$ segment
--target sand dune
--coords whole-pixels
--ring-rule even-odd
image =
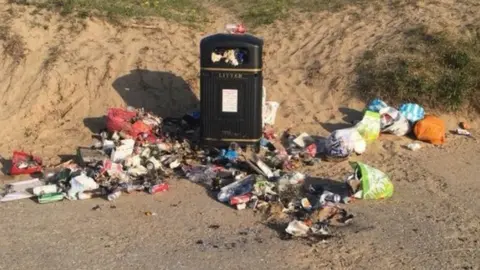
[[[0,125],[4,127],[1,131],[0,153],[7,156],[14,149],[33,151],[45,157],[48,162],[57,162],[59,154],[72,154],[76,146],[89,143],[90,132],[101,127],[101,117],[108,107],[128,105],[150,109],[163,116],[179,115],[198,106],[199,43],[204,34],[218,32],[224,24],[232,20],[232,15],[222,15],[202,32],[159,19],[141,23],[128,22],[126,27],[115,26],[94,18],[83,20],[62,17],[47,11],[33,12],[31,8],[3,3],[0,8],[1,24],[6,26],[6,36],[0,49],[3,60],[0,66]],[[477,29],[471,29],[471,22],[478,21],[480,12],[461,1],[417,1],[416,5],[395,6],[377,5],[363,9],[351,7],[336,13],[324,12],[314,16],[298,15],[292,19],[259,29],[254,33],[265,39],[265,83],[268,99],[281,102],[277,123],[279,129],[294,125],[296,130],[325,136],[348,118],[360,117],[356,110],[363,108],[363,102],[353,92],[355,75],[354,70],[358,57],[378,42],[395,42],[400,32],[419,23],[467,36],[476,34]],[[14,36],[18,42],[8,48],[5,44],[11,41]],[[12,56],[12,46],[18,50]]]

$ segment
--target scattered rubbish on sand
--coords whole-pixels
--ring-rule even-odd
[[[457,128],[454,132],[455,134],[469,137],[473,138],[473,135],[468,130],[460,128]]]
[[[0,201],[3,202],[30,198],[35,196],[34,192],[33,190],[38,187],[42,186],[44,184],[37,178],[33,179],[17,182],[6,185],[4,194],[0,197]]]

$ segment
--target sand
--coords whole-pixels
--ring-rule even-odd
[[[479,209],[475,202],[479,199],[477,155],[480,149],[475,141],[450,135],[446,146],[440,148],[425,144],[419,152],[410,152],[402,147],[412,139],[384,136],[368,148],[366,155],[356,158],[378,167],[392,175],[396,189],[394,199],[380,202],[360,202],[349,207],[357,216],[355,226],[342,232],[339,240],[310,247],[298,242],[279,240],[274,230],[258,223],[261,219],[248,211],[238,212],[214,201],[199,187],[184,181],[174,182],[172,192],[153,197],[145,195],[122,197],[114,210],[101,200],[41,205],[28,201],[0,205],[4,217],[0,229],[5,232],[0,238],[1,256],[0,269],[24,269],[36,266],[55,268],[67,267],[105,269],[117,268],[210,269],[214,260],[218,269],[256,267],[260,269],[283,268],[313,269],[386,268],[478,269]],[[82,20],[62,17],[47,11],[33,13],[31,8],[7,4],[5,0],[0,0],[0,25],[8,26],[8,38],[19,37],[14,53],[0,40],[0,127],[0,155],[7,160],[15,148],[41,155],[47,163],[54,164],[74,153],[77,146],[90,144],[90,134],[103,127],[103,116],[109,107],[129,105],[149,109],[162,116],[177,116],[198,107],[199,85],[199,42],[204,35],[221,31],[224,24],[232,21],[232,16],[221,13],[216,21],[201,31],[158,19],[141,22],[129,21],[124,28],[93,18]],[[295,132],[307,132],[312,135],[325,136],[335,129],[350,126],[349,121],[361,118],[364,101],[351,92],[355,78],[356,59],[378,42],[396,42],[399,32],[420,23],[466,37],[478,33],[469,26],[480,19],[480,9],[469,1],[440,0],[436,1],[416,1],[415,5],[395,7],[385,4],[365,9],[354,7],[335,13],[324,12],[311,16],[302,15],[259,29],[254,33],[265,40],[264,77],[268,100],[280,102],[276,125],[278,131],[291,126]],[[350,171],[346,162],[337,164],[325,163],[306,171],[318,180],[328,177],[339,182]],[[467,120],[475,129],[479,127],[473,113],[443,114],[437,113],[445,120],[449,129],[454,128],[459,120]],[[142,215],[143,211],[156,211],[160,216],[149,218]],[[213,223],[222,225],[216,232],[207,228]],[[244,237],[238,232],[247,228],[254,231]],[[103,205],[101,211],[90,211],[95,204]],[[236,242],[236,248],[224,248],[227,242]],[[59,249],[65,251],[65,256],[57,254]],[[205,244],[194,244],[202,238]]]

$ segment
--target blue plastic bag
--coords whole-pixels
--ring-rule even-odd
[[[406,117],[411,123],[414,123],[418,121],[423,119],[425,115],[425,111],[424,110],[420,105],[412,103],[405,103],[407,104],[402,104],[399,109],[400,113]]]
[[[389,106],[386,103],[380,99],[376,98],[377,99],[374,99],[368,104],[367,109],[369,111],[378,112],[382,109]]]

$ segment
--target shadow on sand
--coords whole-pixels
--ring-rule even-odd
[[[199,108],[199,100],[192,90],[189,84],[181,77],[170,72],[160,71],[153,71],[142,69],[134,69],[128,74],[120,77],[115,80],[112,85],[127,105],[136,108],[143,108],[163,118],[172,117],[180,117],[186,113]],[[99,132],[104,126],[105,121],[104,117],[92,117],[83,119],[85,126],[95,133]]]

